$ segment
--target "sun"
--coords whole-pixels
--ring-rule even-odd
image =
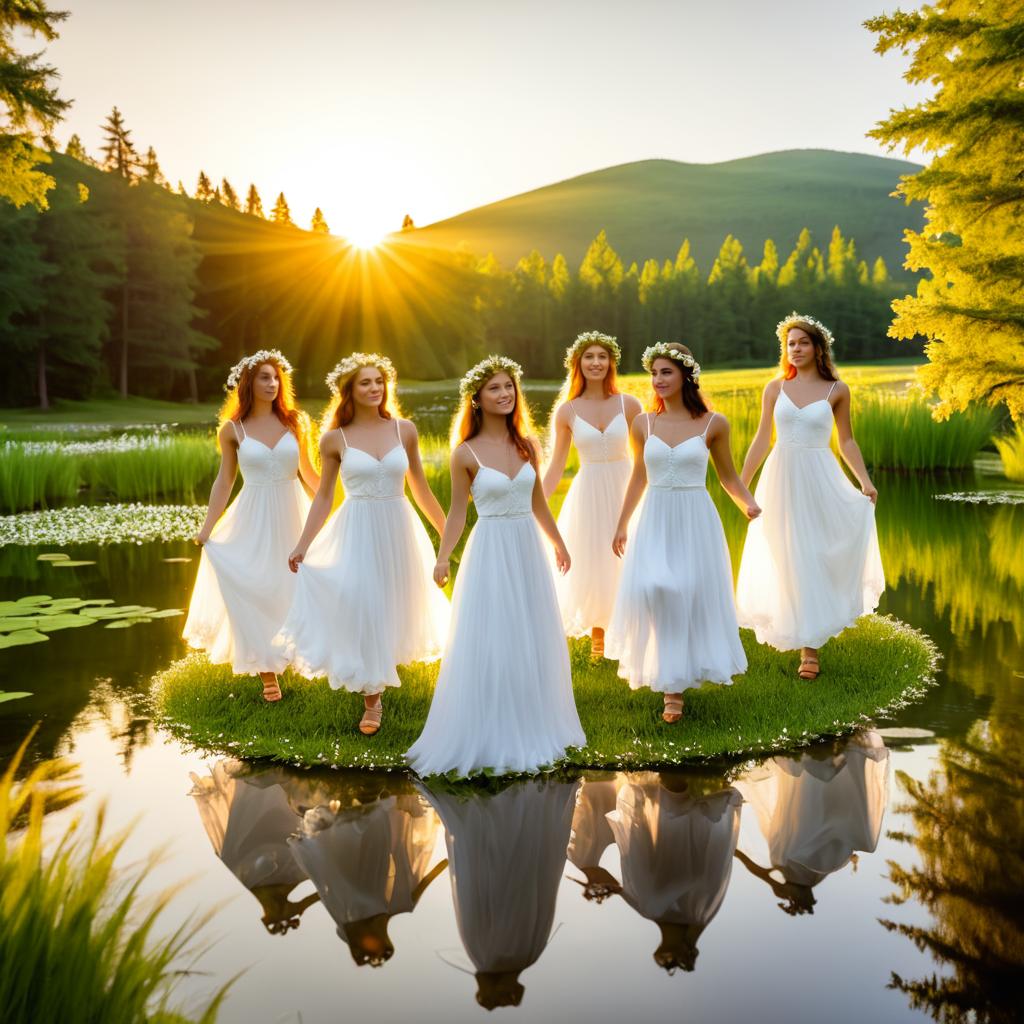
[[[345,234],[346,240],[353,246],[362,251],[370,251],[380,245],[388,231],[369,227],[360,227],[348,230]]]

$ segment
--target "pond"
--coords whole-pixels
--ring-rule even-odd
[[[213,914],[205,936],[213,941],[180,991],[196,1000],[240,972],[220,1015],[222,1021],[479,1020],[485,1008],[518,1003],[509,1019],[842,1021],[927,1019],[947,988],[962,1008],[987,1009],[994,1021],[1016,1019],[1014,980],[1021,968],[1021,748],[1024,743],[1024,506],[1005,480],[971,474],[957,477],[879,475],[878,529],[889,583],[881,608],[930,634],[943,654],[938,684],[923,702],[845,741],[824,744],[759,763],[719,764],[663,773],[587,773],[466,793],[419,785],[401,773],[310,772],[235,763],[185,750],[153,725],[149,693],[152,676],[183,654],[180,617],[118,629],[66,630],[30,647],[0,651],[2,688],[31,690],[33,697],[0,705],[0,753],[5,759],[38,720],[34,758],[65,752],[80,763],[88,796],[82,806],[53,815],[51,828],[106,803],[110,829],[136,823],[126,854],[139,860],[162,848],[165,857],[146,877],[147,892],[192,879],[171,904],[167,927],[198,911]],[[182,607],[195,572],[198,551],[185,541],[71,546],[62,550],[91,564],[65,570],[38,560],[35,547],[7,546],[0,554],[0,600],[35,594],[105,598],[159,608]],[[744,529],[738,515],[721,503],[731,548],[737,558]],[[1004,503],[940,500],[935,496],[980,491],[1003,496]]]

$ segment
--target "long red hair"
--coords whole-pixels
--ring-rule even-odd
[[[251,414],[254,403],[253,388],[255,379],[262,366],[269,365],[275,369],[279,384],[278,391],[272,403],[272,410],[277,419],[296,437],[300,448],[310,454],[311,436],[312,432],[309,417],[297,406],[291,374],[275,358],[268,358],[257,366],[243,366],[237,386],[229,392],[219,412],[218,433],[218,448],[219,444],[219,430],[229,419],[239,424]]]
[[[353,420],[355,413],[355,403],[353,395],[354,382],[359,371],[375,364],[370,363],[356,367],[338,381],[338,393],[333,396],[321,418],[321,433],[346,426]],[[401,414],[396,395],[397,381],[390,381],[387,372],[382,368],[378,367],[384,379],[383,395],[378,408],[379,415],[384,419],[399,418]]]
[[[681,371],[683,379],[681,396],[684,407],[689,411],[692,417],[698,418],[708,411],[710,407],[699,388],[699,381],[694,377],[692,368],[685,366],[681,358],[684,355],[692,357],[692,353],[684,344],[672,342],[670,348],[679,353],[680,359],[675,359],[668,355],[659,354],[655,359],[662,358],[670,359],[673,364]],[[663,399],[652,389],[652,398],[649,404],[649,409],[657,414],[663,413],[665,407]]]
[[[530,439],[535,433],[528,405],[520,385],[514,375],[509,374],[515,388],[516,398],[513,410],[505,416],[509,437],[522,459],[537,467],[537,453]],[[477,391],[463,399],[453,418],[450,434],[450,443],[453,448],[476,437],[480,432],[483,421],[483,413],[479,401],[479,393],[493,377],[506,371],[499,369],[482,381]]]

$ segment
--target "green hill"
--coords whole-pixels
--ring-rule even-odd
[[[901,176],[921,169],[914,163],[868,155],[821,150],[793,150],[713,164],[690,164],[664,160],[646,160],[600,170],[486,205],[410,233],[413,240],[442,248],[466,247],[477,254],[493,253],[507,267],[536,247],[548,261],[561,251],[573,267],[579,264],[591,239],[603,228],[624,262],[674,257],[683,238],[688,237],[701,270],[708,271],[727,233],[740,238],[749,261],[758,262],[765,238],[774,238],[783,260],[803,226],[810,228],[817,245],[825,246],[834,224],[857,241],[859,255],[871,261],[882,255],[891,273],[899,276],[906,248],[902,240],[904,228],[921,228],[924,210],[890,197]]]

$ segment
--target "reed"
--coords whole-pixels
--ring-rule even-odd
[[[1024,424],[1019,423],[1013,433],[995,438],[994,442],[1002,461],[1004,474],[1009,479],[1016,481],[1024,481]]]
[[[123,871],[119,865],[129,833],[105,837],[102,809],[91,825],[76,817],[55,844],[44,833],[45,812],[75,801],[81,794],[71,780],[71,767],[64,761],[45,761],[31,769],[21,781],[15,781],[27,746],[26,740],[0,779],[0,822],[6,839],[0,845],[0,1014],[7,1024],[34,1024],[38,1022],[132,1024],[142,1021],[189,1021],[170,1001],[183,972],[175,969],[192,961],[197,951],[193,940],[205,921],[191,917],[168,936],[158,937],[173,890],[147,900],[140,890],[152,861]],[[213,1023],[228,986],[222,987],[198,1016],[203,1024]]]
[[[72,460],[51,455],[30,452],[17,443],[6,443],[0,450],[0,507],[6,514],[28,509],[66,504],[74,500],[80,487],[80,476],[78,468]]]

